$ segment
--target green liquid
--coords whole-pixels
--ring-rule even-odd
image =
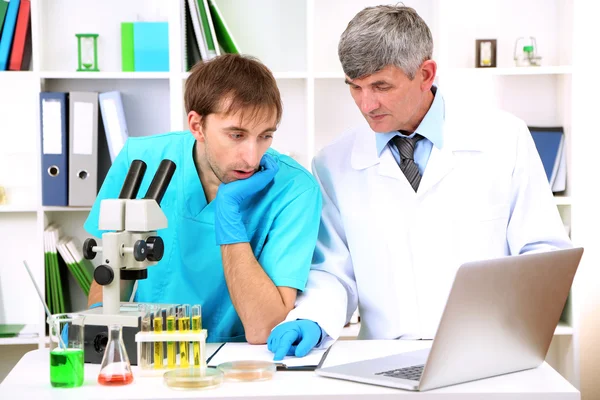
[[[83,384],[84,376],[84,351],[81,349],[69,349],[65,350],[61,349],[55,349],[50,352],[50,379],[52,387],[58,387],[67,388],[78,387]]]

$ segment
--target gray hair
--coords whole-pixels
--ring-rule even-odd
[[[431,59],[433,51],[433,41],[431,31],[425,22],[413,8],[403,6],[381,5],[374,7],[368,7],[359,12],[349,23],[342,35],[338,47],[338,55],[345,74],[351,79],[355,79],[375,73],[388,65],[393,65],[399,68],[412,80],[423,61]]]

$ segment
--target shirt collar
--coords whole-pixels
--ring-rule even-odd
[[[432,86],[432,91],[434,94],[434,99],[427,113],[415,131],[432,142],[434,146],[440,149],[443,147],[443,125],[445,118],[445,107],[443,97],[436,85]],[[401,134],[397,131],[394,131],[386,133],[375,133],[377,152],[378,156],[381,156],[381,154],[390,140],[394,137]],[[412,137],[414,133],[413,134],[408,137]]]

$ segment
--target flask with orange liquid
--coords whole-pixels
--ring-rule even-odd
[[[133,376],[130,364],[122,338],[122,326],[118,325],[111,325],[109,328],[109,340],[104,354],[98,379],[98,383],[108,386],[118,386],[130,384],[133,380]]]

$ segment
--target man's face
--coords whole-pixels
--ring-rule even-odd
[[[251,110],[244,110],[231,115],[220,113],[211,114],[205,117],[201,136],[204,142],[205,159],[216,176],[221,182],[228,183],[240,179],[246,179],[253,175],[259,168],[260,161],[267,150],[271,145],[276,126],[276,116],[273,110],[260,110],[254,118],[250,118]]]
[[[373,131],[382,133],[398,130],[413,131],[424,115],[420,115],[421,101],[423,97],[423,75],[418,72],[413,80],[409,79],[402,70],[394,66],[387,66],[374,74],[352,80],[346,77],[346,82],[349,86],[352,97]]]

